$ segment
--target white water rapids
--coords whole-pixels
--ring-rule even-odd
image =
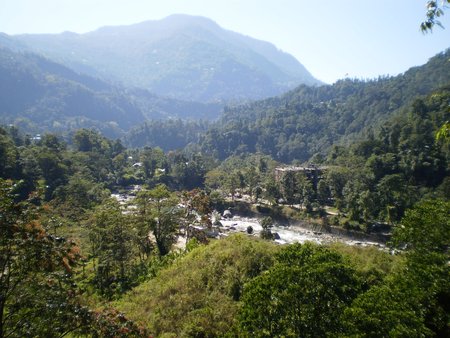
[[[309,241],[321,244],[340,242],[350,245],[373,246],[382,248],[386,247],[382,244],[365,240],[355,240],[344,236],[340,236],[322,232],[315,231],[297,226],[281,226],[275,225],[270,228],[272,233],[276,233],[279,235],[279,239],[275,239],[275,242],[282,244],[288,244],[297,242],[302,243]],[[247,232],[247,229],[250,225],[253,229],[253,234],[258,236],[262,229],[260,224],[257,219],[251,218],[243,218],[235,215],[232,219],[221,219],[220,221],[222,225],[221,229],[225,231],[224,233],[243,232]]]
[[[385,245],[377,242],[361,239],[353,239],[346,236],[311,230],[300,226],[281,226],[276,224],[270,228],[272,233],[278,234],[279,238],[273,240],[279,244],[302,243],[309,241],[319,244],[324,244],[336,242],[344,243],[348,245],[369,246],[374,246],[385,249]],[[243,233],[247,233],[247,229],[250,225],[253,230],[252,236],[259,236],[262,228],[257,218],[247,218],[238,216],[234,216],[230,219],[220,218],[220,231],[215,233],[220,237],[224,237],[230,234],[239,232]],[[136,208],[132,203],[134,196],[129,194],[116,194],[110,195],[119,201],[122,205],[127,206],[124,212],[127,213]],[[185,238],[178,238],[180,248],[185,245]]]

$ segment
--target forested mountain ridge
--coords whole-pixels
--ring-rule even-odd
[[[159,21],[148,21],[133,25],[116,27],[104,27],[86,34],[65,33],[57,35],[23,35],[11,37],[29,48],[79,71],[111,80],[121,82],[128,86],[145,88],[157,94],[182,99],[202,101],[261,98],[280,94],[300,84],[316,85],[321,84],[294,57],[279,50],[271,44],[223,29],[214,22],[206,18],[183,15],[173,15]]]
[[[64,66],[32,53],[16,52],[6,48],[0,48],[0,122],[6,124],[16,124],[26,132],[62,131],[73,130],[79,128],[98,128],[106,135],[114,137],[120,136],[128,129],[149,119],[184,118],[203,118],[208,119],[215,118],[221,109],[219,105],[188,102],[163,98],[141,89],[124,89],[95,78],[75,72]]]
[[[202,150],[221,159],[236,154],[259,152],[270,155],[275,159],[284,162],[289,162],[293,160],[306,161],[316,154],[325,154],[333,144],[351,142],[374,131],[385,121],[404,110],[408,110],[413,100],[450,83],[450,51],[448,50],[431,58],[427,64],[412,68],[403,74],[393,77],[383,77],[368,81],[349,79],[343,79],[330,86],[311,87],[302,86],[282,96],[259,101],[231,108],[226,108],[221,120],[207,132],[201,141]]]
[[[66,335],[103,337],[228,336],[281,336],[365,336],[369,332],[376,336],[449,336],[449,255],[450,221],[448,217],[450,184],[448,172],[449,142],[435,140],[435,131],[449,116],[450,88],[443,88],[413,102],[406,114],[399,114],[382,126],[380,133],[348,147],[333,147],[328,160],[328,167],[316,187],[302,172],[287,174],[277,181],[274,177],[276,163],[268,155],[235,156],[221,163],[197,153],[189,156],[180,151],[164,152],[158,148],[125,149],[120,140],[111,141],[94,130],[81,129],[74,133],[70,144],[53,134],[44,134],[40,140],[32,139],[13,126],[0,127],[0,189],[1,223],[0,249],[5,252],[0,284],[2,294],[0,336],[21,337],[26,336],[53,337]],[[237,192],[259,202],[255,209],[265,213],[287,211],[293,216],[327,228],[340,225],[345,229],[374,229],[394,227],[390,252],[377,247],[317,244],[312,243],[285,245],[269,243],[273,235],[255,237],[252,226],[247,228],[247,234],[231,235],[219,240],[208,239],[200,233],[186,238],[186,249],[179,249],[180,235],[194,228],[221,229],[220,213],[231,208],[237,215],[243,202],[225,198]],[[135,196],[129,205],[113,190]],[[172,121],[172,131],[183,128],[177,121]],[[263,226],[273,219],[266,217],[259,222]],[[331,205],[337,210],[330,215],[326,212]],[[125,188],[137,184],[141,190]],[[158,131],[158,124],[147,127]],[[293,208],[278,203],[296,204]]]

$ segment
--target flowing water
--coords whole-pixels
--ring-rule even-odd
[[[315,231],[297,226],[281,226],[275,225],[270,228],[273,233],[278,233],[279,238],[274,241],[280,244],[288,244],[297,242],[302,243],[309,241],[321,244],[340,242],[350,245],[373,246],[384,248],[386,245],[375,242],[366,240],[355,240],[347,237],[321,232]],[[259,236],[262,228],[257,219],[234,216],[232,219],[221,219],[220,221],[222,225],[221,229],[225,235],[229,233],[238,232],[247,232],[247,228],[251,226],[253,230],[253,235]]]

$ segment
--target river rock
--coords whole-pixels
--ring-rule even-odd
[[[232,214],[230,210],[225,210],[223,213],[223,217],[226,218],[232,218]]]

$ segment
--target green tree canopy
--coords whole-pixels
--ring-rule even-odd
[[[360,288],[360,284],[353,269],[345,263],[340,255],[324,247],[308,243],[304,244],[293,244],[282,249],[278,256],[278,263],[273,267],[247,284],[244,291],[242,300],[243,304],[240,316],[240,326],[244,336],[253,337],[314,337],[338,334],[341,330],[340,317],[346,307],[356,296]]]

